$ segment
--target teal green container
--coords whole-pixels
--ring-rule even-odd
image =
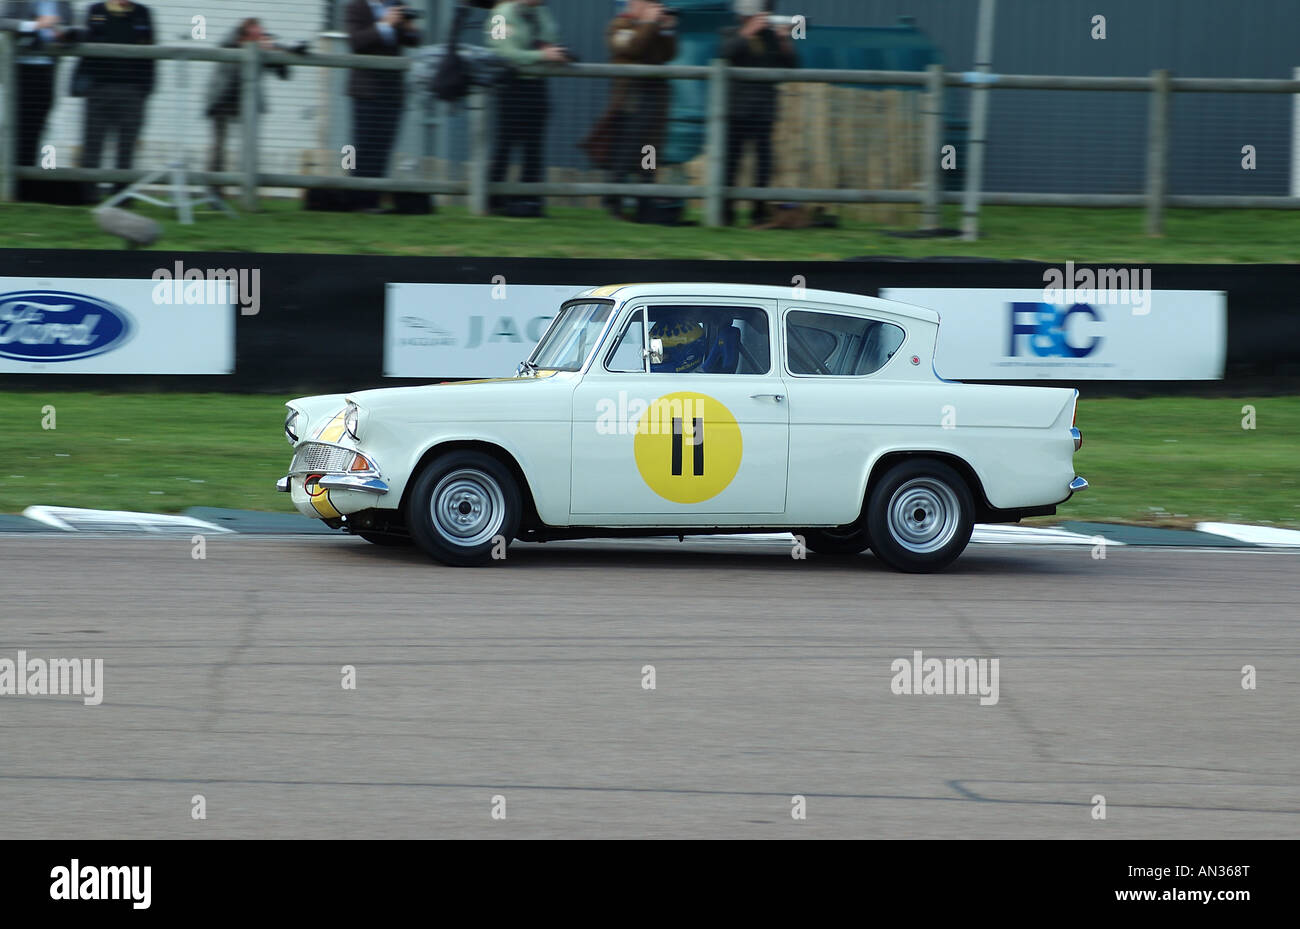
[[[801,68],[924,71],[930,64],[941,61],[939,50],[914,24],[910,17],[901,17],[898,25],[874,27],[830,27],[809,23],[805,38],[795,41]],[[670,113],[666,148],[662,161],[668,164],[683,164],[702,154],[705,146],[709,91],[707,81],[679,80],[672,81]],[[665,4],[680,11],[678,53],[671,65],[708,65],[718,54],[721,30],[735,22],[730,3],[713,0],[670,0]],[[885,85],[846,85],[864,89],[883,90]]]

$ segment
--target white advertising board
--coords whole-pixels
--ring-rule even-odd
[[[1043,289],[890,288],[881,290],[880,297],[935,309],[942,317],[934,368],[942,377],[958,380],[1090,380],[1188,380],[1222,378],[1226,352],[1226,294],[1218,291],[1151,290],[1146,292],[1078,292],[1063,300],[1045,303]]]
[[[231,374],[235,366],[235,306],[229,281],[188,281],[190,299],[170,281],[113,279],[0,277],[0,373],[134,374]]]
[[[565,285],[389,283],[385,303],[384,375],[390,377],[437,378],[505,377],[514,374],[519,363],[527,357],[562,304],[592,285]]]

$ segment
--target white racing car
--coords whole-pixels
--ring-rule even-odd
[[[1074,424],[1077,390],[964,384],[939,378],[933,363],[940,317],[928,309],[857,295],[732,284],[655,284],[597,287],[565,302],[516,377],[309,397],[291,401],[284,431],[295,448],[289,474],[278,483],[302,513],[378,544],[414,543],[445,565],[477,565],[503,559],[511,540],[792,531],[815,553],[858,553],[870,548],[881,561],[898,570],[921,572],[943,569],[965,549],[975,522],[1006,522],[1047,514],[1087,484],[1072,467],[1082,437]]]

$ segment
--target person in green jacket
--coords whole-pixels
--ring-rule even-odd
[[[545,79],[516,72],[498,87],[495,96],[495,142],[490,174],[490,182],[504,182],[514,151],[522,153],[521,183],[539,183],[544,179],[543,148],[549,109],[549,101]],[[569,53],[558,41],[558,27],[544,0],[504,0],[494,6],[484,23],[488,45],[517,68],[541,62],[565,62],[571,60]],[[518,216],[543,216],[541,198],[506,198],[494,196],[491,203],[492,212]]]

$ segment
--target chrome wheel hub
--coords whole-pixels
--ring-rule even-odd
[[[433,491],[430,508],[434,528],[443,539],[458,546],[474,547],[490,540],[499,533],[505,514],[504,496],[496,480],[486,473],[473,469],[461,469],[449,473],[440,479]]]
[[[890,499],[887,516],[890,533],[898,544],[909,551],[920,554],[930,553],[941,549],[951,541],[957,532],[960,520],[960,504],[954,491],[946,484],[934,478],[915,478],[900,486]]]

